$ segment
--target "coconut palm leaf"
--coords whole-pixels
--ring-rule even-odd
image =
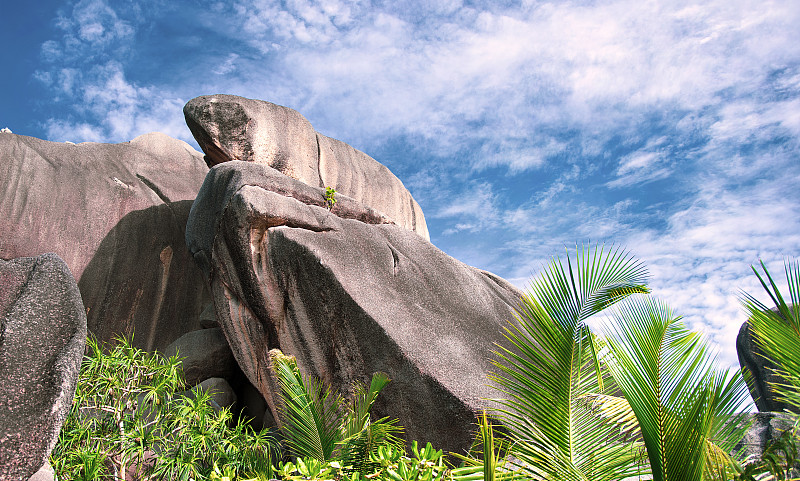
[[[785,271],[789,289],[789,304],[786,301],[763,262],[759,262],[764,275],[762,276],[754,266],[752,269],[764,289],[771,298],[774,308],[770,308],[750,294],[742,293],[742,303],[751,315],[749,320],[756,344],[766,356],[780,367],[777,374],[787,382],[770,386],[788,403],[800,409],[800,262],[787,260],[785,264]]]
[[[566,264],[555,257],[533,283],[517,309],[514,321],[506,329],[507,345],[498,346],[494,363],[497,372],[490,377],[506,398],[497,401],[502,407],[502,419],[519,443],[515,446],[515,454],[524,461],[533,476],[539,479],[619,479],[619,474],[630,466],[636,451],[615,442],[619,429],[590,413],[586,403],[580,400],[582,395],[599,391],[603,384],[597,360],[597,347],[585,321],[597,313],[632,294],[646,292],[647,271],[642,264],[621,249],[582,248],[573,259],[567,257]]]
[[[342,401],[320,382],[311,382],[304,380],[293,357],[285,355],[277,350],[271,350],[270,355],[272,365],[280,386],[282,405],[280,410],[281,426],[290,448],[296,456],[316,459],[322,462],[330,459],[336,446],[342,439],[342,432],[340,428],[342,417],[339,411],[339,407]]]
[[[363,474],[367,473],[374,464],[371,460],[372,455],[376,455],[380,446],[391,445],[403,450],[405,443],[399,436],[403,429],[397,425],[397,421],[384,418],[374,421],[370,421],[370,412],[377,397],[382,390],[390,381],[388,375],[382,372],[377,372],[373,374],[368,390],[360,383],[356,383],[352,400],[350,402],[341,427],[342,437],[336,457],[340,460],[343,466],[351,466],[357,471]]]
[[[714,366],[715,359],[700,335],[687,329],[665,304],[647,297],[629,300],[615,310],[612,323],[606,330],[610,353],[604,359],[612,375],[636,415],[647,452],[654,481],[697,481],[727,470],[732,465],[726,450],[741,439],[744,429],[731,427],[724,422],[728,416],[740,409],[746,399],[746,386],[740,375],[718,372]]]
[[[364,385],[360,382],[355,384],[353,391],[353,398],[350,404],[343,424],[344,432],[344,439],[355,435],[362,431],[368,424],[370,420],[370,411],[377,397],[382,390],[390,381],[388,374],[381,372],[375,372],[372,377],[369,388],[365,389]]]

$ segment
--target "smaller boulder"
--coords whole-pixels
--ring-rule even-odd
[[[209,394],[214,402],[221,407],[232,407],[237,401],[237,397],[233,389],[226,379],[214,377],[205,380],[195,387],[195,389],[201,389]]]
[[[793,422],[792,416],[784,412],[761,412],[747,414],[734,421],[740,426],[744,423],[752,422],[750,427],[742,439],[734,448],[734,453],[741,451],[743,458],[756,459],[760,457],[771,443],[781,437],[782,434],[792,428]]]
[[[183,359],[183,368],[186,384],[191,387],[198,384],[203,380],[216,377],[230,379],[236,371],[236,362],[224,334],[220,328],[212,328],[193,331],[182,336],[171,344],[164,350],[163,355],[167,357],[177,355]]]

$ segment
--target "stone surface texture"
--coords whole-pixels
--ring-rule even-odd
[[[55,474],[53,469],[49,462],[46,462],[34,475],[30,477],[28,481],[53,481],[55,478]]]
[[[314,187],[332,187],[341,194],[347,196],[384,214],[396,224],[413,231],[429,241],[429,235],[422,210],[401,181],[384,166],[369,156],[344,143],[317,133],[308,120],[294,110],[264,101],[229,95],[211,95],[194,98],[183,107],[187,124],[204,152],[209,166],[233,160],[254,162],[269,166],[292,178]]]
[[[64,259],[76,279],[87,311],[89,329],[102,341],[111,341],[115,335],[136,333],[134,345],[150,350],[163,348],[182,334],[198,328],[197,317],[210,298],[201,274],[191,259],[185,246],[185,226],[191,205],[208,170],[200,153],[184,142],[159,133],[150,133],[121,144],[84,143],[78,144],[51,142],[15,134],[0,134],[0,239],[0,259],[54,252]]]
[[[198,384],[195,389],[201,389],[209,393],[212,399],[218,406],[231,408],[237,401],[237,396],[229,383],[225,378],[213,377],[205,380]]]
[[[237,369],[236,362],[223,332],[221,328],[212,328],[193,331],[185,334],[171,344],[163,351],[164,355],[169,357],[177,355],[183,359],[182,363],[185,379],[188,386],[193,386],[208,378],[221,378],[232,379]]]
[[[498,393],[485,385],[491,350],[502,338],[501,330],[519,300],[520,292],[506,281],[453,259],[412,231],[387,222],[357,201],[342,196],[342,209],[330,212],[320,204],[322,188],[310,187],[259,163],[227,162],[212,168],[192,208],[187,229],[187,244],[210,281],[217,319],[226,334],[240,367],[275,411],[267,352],[274,347],[295,356],[302,371],[346,392],[354,381],[368,381],[373,371],[385,371],[393,380],[376,403],[375,413],[399,418],[409,439],[433,443],[439,448],[460,452],[470,446],[476,411]]]
[[[2,480],[27,480],[43,466],[57,439],[58,434],[72,403],[87,333],[86,317],[76,282],[64,261],[54,254],[44,254],[39,256],[0,261],[0,474]]]
[[[768,358],[763,356],[763,351],[756,343],[748,320],[741,327],[736,340],[736,347],[738,359],[743,370],[749,372],[748,386],[751,396],[760,412],[780,412],[791,407],[788,404],[777,399],[777,394],[770,384],[775,383],[786,383],[785,379],[773,372],[778,366]]]
[[[778,438],[783,432],[792,428],[792,419],[789,414],[781,412],[761,412],[749,414],[745,417],[744,422],[752,422],[750,429],[748,430],[740,443],[735,447],[734,452],[736,452],[743,448],[743,458],[750,457],[753,459],[760,457],[770,441]]]

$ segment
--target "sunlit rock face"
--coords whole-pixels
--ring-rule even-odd
[[[297,111],[268,102],[229,95],[211,95],[198,97],[188,102],[184,109],[187,124],[204,152],[209,166],[233,160],[253,162],[269,166],[290,177],[313,187],[330,187],[362,204],[382,213],[398,225],[415,232],[428,241],[429,235],[423,212],[401,181],[384,166],[369,156],[344,143],[317,133],[309,121]]]
[[[261,163],[230,161],[212,168],[193,206],[187,226],[187,245],[210,283],[217,316],[242,370],[275,410],[276,405],[268,363],[268,351],[274,347],[295,356],[302,371],[330,383],[336,389],[346,393],[356,380],[367,381],[373,372],[384,371],[393,379],[376,404],[376,414],[400,418],[408,439],[432,443],[439,448],[459,452],[470,447],[476,412],[499,394],[486,386],[492,349],[502,338],[501,330],[519,300],[520,292],[506,281],[451,258],[415,232],[397,225],[388,215],[342,194],[331,211],[324,206],[324,188],[305,184]]]
[[[185,226],[191,205],[208,171],[201,153],[184,142],[159,133],[144,134],[131,141],[117,144],[52,142],[8,133],[0,133],[0,256],[6,259],[55,252],[64,260],[78,283],[87,314],[89,329],[103,341],[111,341],[115,336],[135,334],[135,345],[149,350],[163,348],[186,332],[197,329],[197,316],[210,299],[203,277],[189,255],[185,245]]]

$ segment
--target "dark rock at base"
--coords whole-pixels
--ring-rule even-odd
[[[519,300],[520,292],[506,281],[451,258],[415,233],[391,224],[382,224],[355,201],[344,219],[305,199],[308,186],[290,179],[268,167],[250,163],[228,162],[212,168],[193,206],[187,229],[187,244],[209,279],[218,317],[241,368],[275,411],[267,354],[272,347],[294,356],[304,374],[323,380],[342,392],[347,392],[355,381],[368,381],[374,371],[384,371],[393,379],[375,405],[375,415],[397,417],[409,438],[450,451],[461,452],[471,445],[476,410],[486,407],[486,399],[500,395],[487,386],[487,373],[492,369],[489,358]]]
[[[769,444],[780,437],[782,433],[792,428],[793,422],[792,416],[783,412],[760,412],[745,415],[741,422],[752,422],[751,426],[740,443],[734,449],[734,454],[743,449],[742,454],[742,459],[746,459],[753,460],[757,459],[762,455]]]
[[[26,481],[42,467],[55,444],[60,430],[72,404],[87,334],[86,319],[77,285],[66,264],[56,254],[45,254],[39,256],[0,261],[0,467],[1,479]]]
[[[187,386],[193,386],[208,378],[223,378],[230,379],[236,371],[236,362],[223,332],[220,328],[196,330],[183,335],[163,350],[163,354],[168,357],[176,355],[183,358],[182,365]]]
[[[736,346],[737,354],[742,370],[749,374],[746,378],[751,396],[760,412],[781,412],[787,409],[794,410],[790,405],[778,399],[778,394],[770,384],[786,384],[786,380],[773,371],[779,367],[772,360],[764,356],[763,351],[755,341],[749,322],[747,320],[741,327],[736,340]]]
[[[217,377],[213,377],[200,382],[194,389],[201,389],[209,393],[212,399],[218,406],[231,408],[237,401],[237,396],[226,379]]]

